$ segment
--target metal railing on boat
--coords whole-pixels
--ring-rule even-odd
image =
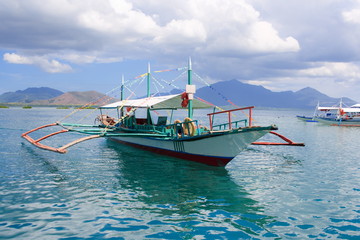
[[[213,130],[214,127],[220,127],[220,126],[225,128],[226,125],[228,125],[228,129],[232,129],[233,127],[233,123],[237,129],[238,125],[236,125],[240,122],[244,122],[246,127],[246,124],[249,123],[250,128],[252,125],[252,110],[254,107],[255,106],[251,106],[249,107],[240,108],[234,109],[221,111],[207,114],[209,116],[210,130]],[[232,122],[232,116],[233,112],[238,111],[242,111],[244,110],[249,110],[248,119],[245,119],[237,121]],[[219,114],[227,114],[228,116],[228,123],[216,125],[213,125],[214,120],[214,116]]]
[[[252,110],[255,106],[249,106],[251,107],[246,107],[228,110],[206,114],[209,116],[210,128],[211,132],[214,128],[219,128],[219,130],[226,130],[226,126],[228,130],[234,129],[233,128],[233,127],[237,128],[239,127],[238,123],[244,123],[244,127],[251,127],[252,127]],[[268,132],[280,138],[286,142],[253,142],[252,145],[261,145],[286,146],[305,146],[305,144],[303,143],[298,143],[294,142],[288,138],[276,132],[272,131]],[[232,118],[231,114],[236,111],[242,111],[244,110],[248,110],[248,119],[244,119],[236,121],[232,121]],[[214,116],[218,114],[227,114],[228,116],[228,122],[226,123],[221,124],[213,125],[214,120]],[[247,126],[247,122],[248,123],[250,124]]]

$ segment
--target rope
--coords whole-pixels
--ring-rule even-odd
[[[218,94],[221,98],[232,105],[238,108],[240,106],[238,106],[225,96],[217,90],[206,81],[197,74],[194,71],[194,75],[200,80],[204,83],[212,90]],[[247,117],[249,117],[249,115],[245,112],[241,110],[242,113]],[[252,118],[251,120],[255,122],[257,122]],[[237,115],[233,113],[232,113],[235,117]]]
[[[135,92],[138,87],[143,83],[148,73],[144,73],[134,78],[125,81],[126,85],[124,85],[124,89],[129,90],[130,94],[122,103],[118,108],[122,108],[131,97],[136,96]],[[168,81],[163,79],[159,79],[159,80],[151,75],[151,77],[154,81],[153,82],[154,87],[155,85],[156,92],[152,94],[149,98],[146,98],[142,104],[149,100],[153,97],[157,95],[161,90],[165,88],[165,86],[159,82],[162,81],[167,85],[171,86],[183,92],[183,88],[180,88],[173,83],[178,80],[184,76],[188,71],[182,71],[179,75],[172,80]],[[76,109],[66,116],[57,122],[60,122],[66,119],[72,115],[85,109],[89,107],[89,106],[93,106],[100,103],[104,104],[115,98],[108,96],[121,88],[121,86],[118,86],[107,92],[106,95],[100,98],[95,101],[84,104],[82,107]],[[206,81],[194,72],[195,77],[205,84],[207,86],[214,91],[223,99],[227,102],[236,107],[239,107],[229,99],[222,94],[213,87]],[[154,73],[160,73],[165,72],[186,70],[188,67],[182,67],[182,68],[154,71]],[[197,99],[213,106],[220,110],[225,110],[217,106],[198,97],[196,97]],[[78,120],[79,122],[86,118],[99,108],[97,108],[85,115],[85,116]],[[122,121],[126,116],[126,115],[116,120],[116,124]],[[138,109],[138,106],[130,111],[128,113],[129,115]],[[129,88],[136,84],[138,85],[132,90]],[[110,126],[106,126],[105,130],[109,129]],[[248,114],[242,112],[246,115]]]
[[[100,98],[95,101],[91,102],[85,104],[79,108],[74,109],[71,113],[67,115],[57,122],[60,122],[68,118],[72,115],[85,109],[89,107],[89,106],[93,106],[98,103],[104,99],[109,98],[109,96],[105,95],[104,96]],[[111,99],[106,100],[108,101]]]
[[[121,87],[122,86],[117,86],[109,91],[102,97],[96,100],[85,104],[79,108],[77,108],[67,115],[58,121],[59,122],[61,122],[68,118],[74,114],[79,112],[90,107],[99,104],[97,105],[102,105],[108,102],[113,99],[113,98],[109,96],[111,94],[116,91],[118,91]],[[135,81],[131,81],[134,79],[131,79],[125,82],[130,83],[129,86],[131,86],[135,84],[137,82],[141,82],[137,85],[139,86],[142,83],[145,78],[140,76],[146,76],[146,74],[143,74],[141,75],[135,78],[134,77]],[[135,92],[126,86],[124,87],[131,92],[131,95],[136,95]],[[97,110],[97,108],[84,117],[78,120],[78,122],[82,120],[92,113],[93,112]],[[138,87],[134,88],[137,89],[137,88]]]
[[[215,92],[222,98],[227,102],[228,102],[232,105],[236,107],[239,107],[226,97],[218,91],[207,82],[197,74],[195,72],[194,75],[198,78],[204,83],[211,89]]]

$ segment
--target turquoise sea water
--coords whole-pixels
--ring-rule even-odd
[[[58,154],[38,149],[20,137],[21,133],[38,126],[58,120],[72,111],[47,108],[19,109],[0,109],[0,239],[360,239],[360,128],[333,127],[315,123],[305,123],[294,118],[298,114],[312,114],[293,110],[255,110],[255,124],[277,124],[281,133],[294,140],[306,143],[306,147],[287,147],[251,146],[224,168],[219,168],[157,155],[128,147],[120,146],[104,139],[95,139],[75,146],[66,154]],[[74,135],[65,133],[62,137],[54,137],[51,145],[59,146],[73,139]],[[272,136],[267,136],[262,140],[273,140]]]

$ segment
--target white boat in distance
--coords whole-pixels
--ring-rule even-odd
[[[317,106],[317,110],[318,111],[314,119],[316,121],[334,126],[345,126],[360,127],[360,104],[356,104],[349,107],[344,107],[342,102],[342,100],[338,106],[326,107]]]
[[[276,125],[260,126],[253,126],[252,117],[253,106],[226,110],[216,111],[213,105],[194,96],[196,89],[192,82],[192,73],[191,62],[190,58],[187,71],[188,78],[185,93],[163,96],[151,96],[150,91],[150,66],[147,74],[143,74],[147,80],[147,97],[133,100],[124,98],[122,85],[121,101],[100,106],[100,114],[96,119],[96,125],[77,124],[57,122],[39,127],[22,134],[24,138],[39,148],[61,153],[65,153],[69,147],[87,140],[100,137],[108,138],[116,142],[149,151],[182,159],[189,160],[215,166],[224,166],[251,144],[270,145],[304,146],[304,143],[296,143],[274,131],[278,129]],[[55,135],[69,131],[88,135],[57,148],[41,144],[40,141]],[[193,109],[213,108],[214,110],[207,114],[210,123],[206,126],[193,119]],[[65,128],[59,131],[35,140],[28,135],[40,129],[56,125]],[[269,132],[283,139],[285,143],[254,142]],[[173,119],[173,112],[180,109],[187,109],[187,114],[183,120]],[[234,112],[245,113],[246,118],[234,119]],[[116,111],[115,117],[103,113],[111,109]],[[219,116],[225,114],[227,118],[221,117],[226,121],[220,123],[216,120]],[[161,110],[171,112],[171,116],[160,115]]]

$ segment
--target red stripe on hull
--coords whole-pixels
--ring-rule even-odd
[[[173,157],[191,161],[202,163],[207,165],[216,166],[222,166],[220,167],[226,166],[226,164],[230,162],[233,158],[229,158],[199,155],[191,154],[183,152],[178,152],[165,149],[158,148],[127,142],[112,138],[109,138],[112,140],[120,143],[126,145],[141,149],[159,154]]]

